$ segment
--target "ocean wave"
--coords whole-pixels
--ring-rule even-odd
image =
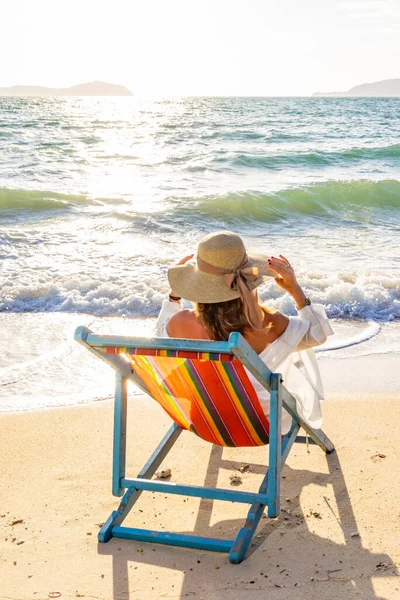
[[[30,190],[7,188],[0,188],[0,210],[15,211],[25,210],[34,211],[63,210],[86,205],[93,205],[100,206],[106,204],[113,204],[117,205],[129,203],[129,200],[121,197],[112,198],[100,197],[95,198],[86,194],[69,194],[52,191],[38,190]]]
[[[92,202],[85,196],[60,193],[51,191],[33,190],[28,190],[4,188],[0,188],[0,210],[29,210],[36,211],[60,209],[64,209],[79,204],[83,204]]]
[[[83,205],[109,206],[118,205],[127,205],[127,213],[109,211],[113,216],[127,220],[135,220],[139,225],[141,220],[147,221],[149,216],[157,221],[158,215],[162,217],[163,222],[171,217],[178,219],[196,218],[209,219],[221,218],[226,221],[244,219],[266,222],[303,215],[315,216],[324,215],[340,218],[345,212],[347,217],[362,215],[371,209],[379,210],[400,208],[400,180],[385,180],[375,181],[367,180],[329,181],[314,183],[307,186],[293,187],[273,192],[246,191],[196,197],[183,197],[171,196],[166,198],[157,211],[157,204],[151,203],[151,213],[144,210],[137,212],[133,209],[132,199],[128,197],[92,197],[86,194],[67,194],[53,191],[0,188],[0,210],[26,210],[37,211],[59,209],[66,209]]]
[[[57,277],[44,281],[43,276],[35,282],[32,271],[32,282],[23,284],[14,278],[4,280],[0,289],[0,312],[78,312],[101,316],[151,317],[157,314],[167,290],[166,275],[160,271],[159,275],[147,276],[138,274],[136,283],[122,273],[107,281],[89,277],[75,279]],[[400,318],[400,278],[398,274],[387,275],[376,273],[351,277],[347,274],[327,275],[311,273],[303,273],[298,276],[300,283],[315,302],[324,305],[330,317],[349,319],[367,319],[379,321],[388,321]],[[260,287],[260,298],[270,306],[287,314],[295,314],[292,298],[287,294],[283,294],[274,281],[270,280]]]
[[[170,198],[170,204],[164,207],[163,215],[169,215],[172,209],[174,217],[193,215],[211,219],[221,218],[227,221],[240,219],[255,220],[263,222],[275,221],[284,218],[296,218],[300,215],[324,215],[338,217],[345,214],[346,218],[362,215],[368,210],[373,209],[380,210],[386,208],[400,208],[400,181],[394,180],[373,181],[369,180],[352,180],[348,181],[329,181],[295,188],[291,188],[269,193],[262,193],[254,191],[237,192],[216,196],[205,196],[198,198],[186,199]]]
[[[400,181],[394,180],[373,181],[369,180],[351,180],[347,181],[329,181],[298,187],[294,187],[268,193],[255,191],[234,192],[218,195],[208,195],[197,197],[185,197],[169,196],[157,209],[157,204],[151,204],[151,211],[142,210],[139,212],[128,206],[125,211],[111,209],[109,214],[117,219],[133,223],[137,231],[184,231],[196,227],[200,230],[207,230],[210,226],[214,227],[219,220],[222,227],[235,227],[239,224],[270,223],[282,221],[293,221],[306,223],[305,219],[331,219],[333,223],[347,222],[388,224],[392,223],[397,227],[399,222],[400,194]]]
[[[380,321],[390,321],[400,318],[400,277],[398,273],[390,274],[371,272],[373,273],[352,276],[348,273],[325,275],[317,273],[303,273],[298,276],[299,281],[308,296],[312,298],[313,302],[323,304],[330,318],[373,320]],[[288,314],[294,314],[292,298],[286,293],[283,297],[273,282],[261,288],[261,298],[273,307]]]
[[[219,221],[226,227],[232,226],[240,221],[242,224],[258,222],[262,223],[299,220],[327,218],[335,222],[345,221],[393,224],[398,227],[400,202],[400,181],[394,180],[344,180],[319,182],[304,186],[288,188],[273,192],[239,191],[224,194],[189,197],[168,196],[161,202],[150,202],[136,209],[137,203],[130,196],[102,197],[93,197],[86,194],[66,194],[52,191],[0,188],[0,211],[45,211],[78,210],[90,206],[110,217],[134,223],[136,231],[152,229],[182,231],[195,226],[202,230],[207,228]]]
[[[303,152],[293,151],[284,153],[267,155],[243,153],[239,153],[223,159],[219,158],[214,160],[221,162],[221,160],[230,162],[233,166],[243,166],[260,169],[265,169],[278,170],[290,167],[302,167],[325,166],[336,165],[343,162],[349,163],[368,160],[371,161],[385,159],[400,159],[400,144],[393,144],[393,145],[378,147],[357,147],[340,151],[331,151],[315,150],[307,152]]]

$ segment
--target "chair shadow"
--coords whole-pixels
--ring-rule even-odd
[[[328,474],[305,470],[295,470],[285,465],[282,472],[284,478],[283,489],[290,481],[290,486],[296,490],[296,498],[289,503],[281,502],[282,512],[278,519],[262,518],[242,566],[247,564],[246,573],[241,571],[240,576],[250,578],[255,575],[260,575],[259,567],[250,559],[255,552],[270,552],[264,557],[265,571],[279,560],[285,572],[285,555],[276,548],[262,549],[271,534],[278,532],[283,534],[307,522],[300,506],[299,499],[302,488],[310,484],[324,486],[332,484],[336,506],[332,506],[327,497],[321,494],[321,499],[325,501],[327,508],[334,516],[343,533],[345,545],[321,537],[309,530],[301,538],[305,549],[299,559],[304,562],[304,568],[314,575],[315,581],[327,581],[331,580],[352,581],[352,594],[370,600],[387,600],[375,594],[371,577],[351,577],[351,562],[362,562],[368,572],[374,566],[374,577],[399,574],[390,556],[383,554],[375,554],[363,547],[361,537],[357,535],[357,524],[337,452],[335,451],[326,457],[329,470]],[[193,563],[206,562],[204,556],[217,553],[155,544],[143,544],[157,550],[157,554],[136,552],[135,542],[114,538],[107,543],[98,545],[99,554],[113,556],[113,600],[130,600],[128,562],[152,565],[169,569],[183,570],[179,563],[187,552],[193,553]],[[201,499],[194,529],[183,533],[221,537],[222,529],[238,531],[244,524],[244,518],[220,521],[210,526],[214,500]],[[204,485],[210,487],[217,486],[219,469],[237,469],[240,462],[223,459],[223,447],[212,446]],[[207,573],[200,574],[186,569],[180,594],[166,597],[182,598],[196,595],[200,577],[205,577]],[[325,569],[325,573],[315,574],[314,560],[320,560],[323,556],[322,562],[330,563],[334,570]],[[227,600],[227,589],[212,589],[212,600]],[[250,472],[265,475],[266,465],[250,464]],[[276,580],[283,584],[276,587],[285,587],[284,576],[280,570],[280,579],[276,572]],[[234,570],[240,569],[241,565],[229,565]],[[340,565],[337,559],[338,549],[341,554]],[[145,594],[152,594],[150,589]]]

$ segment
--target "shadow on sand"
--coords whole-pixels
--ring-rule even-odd
[[[230,565],[226,554],[115,539],[98,546],[99,553],[113,557],[113,600],[136,600],[189,597],[207,600],[239,600],[253,598],[284,599],[296,598],[335,599],[361,598],[365,600],[388,600],[375,595],[372,578],[398,575],[397,570],[389,555],[373,553],[363,547],[361,536],[356,535],[357,525],[337,452],[326,456],[329,474],[305,470],[295,470],[285,465],[283,471],[283,492],[295,498],[289,505],[282,502],[282,513],[278,519],[263,518],[244,561],[239,565]],[[314,533],[305,525],[306,520],[299,503],[299,493],[310,484],[321,486],[321,500],[341,531],[345,543],[337,543]],[[238,530],[243,524],[243,519],[225,520],[210,525],[214,501],[201,499],[194,530],[185,533],[220,537],[224,531]],[[204,485],[212,487],[217,485],[219,468],[236,470],[239,463],[223,459],[222,447],[212,446]],[[159,577],[149,589],[134,589],[132,570],[129,583],[129,569],[133,564],[154,566]],[[161,582],[162,568],[179,570],[182,575],[181,585]],[[322,488],[328,485],[333,487],[335,503],[329,501]],[[267,466],[251,464],[251,472],[264,474]],[[138,553],[137,545],[145,547],[147,552]]]

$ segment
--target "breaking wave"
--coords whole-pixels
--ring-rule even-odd
[[[0,301],[0,312],[78,312],[101,316],[153,317],[157,315],[167,290],[165,277],[142,277],[140,282],[134,283],[121,275],[110,281],[104,281],[93,278],[83,278],[79,280],[72,280],[66,277],[24,285],[15,280],[6,282]],[[370,319],[385,321],[400,318],[400,279],[398,275],[375,274],[365,276],[332,275],[325,277],[305,274],[298,278],[301,284],[314,301],[324,305],[330,317],[349,319]],[[288,294],[283,294],[271,280],[260,288],[260,297],[270,306],[289,314],[295,314],[292,300]]]
[[[75,205],[86,204],[91,202],[86,196],[80,195],[73,195],[49,191],[0,188],[0,210],[24,210],[38,211],[60,209],[64,209]]]
[[[348,181],[330,181],[312,184],[308,186],[295,187],[267,193],[254,191],[234,192],[221,195],[212,195],[190,198],[169,197],[158,211],[136,213],[135,211],[119,212],[114,215],[120,219],[136,221],[139,227],[141,219],[146,222],[149,217],[154,221],[166,222],[170,219],[179,220],[180,225],[195,221],[220,219],[227,223],[239,220],[247,221],[271,222],[302,217],[318,217],[364,221],[379,220],[390,210],[396,219],[395,209],[400,209],[400,182],[396,180],[373,181],[369,180],[352,180]]]
[[[341,218],[344,214],[356,218],[367,213],[400,208],[400,182],[396,180],[350,180],[348,181],[329,181],[298,187],[293,187],[273,192],[247,191],[197,197],[168,197],[159,205],[150,203],[151,212],[133,210],[134,206],[128,198],[95,198],[83,194],[79,195],[67,194],[50,191],[0,188],[0,209],[16,211],[23,210],[37,211],[66,209],[86,205],[103,206],[117,218],[128,220],[136,220],[161,217],[209,219],[221,218],[227,221],[239,219],[267,222],[299,216],[328,216]],[[113,213],[113,206],[125,205],[126,210],[119,209]]]

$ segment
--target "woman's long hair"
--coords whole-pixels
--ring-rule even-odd
[[[242,298],[239,298],[228,301],[217,303],[195,303],[195,312],[201,323],[206,329],[212,340],[221,341],[227,341],[231,332],[238,332],[243,335],[252,328],[245,315]],[[263,306],[259,307],[266,313],[274,312]]]

